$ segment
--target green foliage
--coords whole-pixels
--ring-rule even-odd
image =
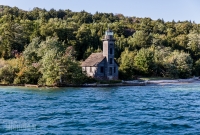
[[[137,54],[134,59],[134,64],[136,68],[139,72],[141,74],[145,75],[149,75],[153,72],[154,64],[154,55],[153,50],[150,49],[152,48],[146,48],[148,49],[143,48],[141,49],[137,52]]]
[[[12,84],[14,80],[15,76],[15,69],[13,69],[10,65],[6,65],[6,66],[0,68],[0,83],[5,84]]]
[[[197,32],[193,31],[189,33],[187,37],[188,37],[189,41],[187,44],[187,49],[188,49],[193,53],[190,53],[194,56],[197,56],[199,58],[198,56],[200,55],[200,36]]]
[[[31,64],[35,62],[37,62],[42,58],[38,56],[38,51],[40,42],[40,38],[36,37],[37,38],[34,38],[30,44],[26,47],[23,53],[23,55],[25,59],[27,62],[27,63]]]
[[[92,53],[97,53],[102,52],[102,50],[98,48],[97,51],[96,49],[95,51],[93,47],[89,47],[84,54],[83,57],[84,60],[88,58]]]
[[[26,67],[24,71],[22,73],[22,70],[20,70],[22,74],[21,75],[19,74],[20,72],[17,74],[17,77],[15,77],[14,82],[14,84],[36,84],[38,83],[38,79],[41,78],[41,74],[38,70],[38,69],[33,66],[28,66],[30,67]]]
[[[166,60],[166,64],[167,70],[170,76],[174,78],[187,78],[191,76],[192,69],[193,63],[193,61],[189,54],[187,53],[176,51],[174,51]]]
[[[60,74],[62,81],[62,83],[71,84],[81,84],[85,83],[89,79],[86,75],[86,74],[82,72],[82,68],[80,67],[80,63],[77,62],[70,57],[66,56],[65,56],[63,57],[62,57],[61,61]]]
[[[59,64],[59,60],[61,56],[61,55],[58,50],[54,49],[50,49],[52,50],[47,50],[44,55],[40,61],[41,66],[40,70],[42,74],[42,79],[41,77],[40,82],[43,82],[44,85],[52,85],[57,84],[57,83],[59,80],[59,69],[60,71]]]
[[[133,52],[128,50],[128,48],[126,48],[124,52],[123,51],[119,60],[120,64],[119,71],[119,78],[124,80],[133,79],[134,75],[135,75],[134,62],[134,58],[136,54]]]
[[[156,46],[158,47],[152,46],[152,48],[154,52],[154,63],[153,76],[158,76],[165,77],[167,74],[166,68],[166,64],[165,59],[171,54],[172,50],[170,47]]]
[[[200,76],[200,59],[196,61],[194,67],[194,73],[196,76]]]
[[[37,79],[39,84],[44,85],[57,85],[61,83],[68,84],[81,84],[85,82],[87,78],[85,74],[82,73],[82,70],[79,63],[74,60],[73,55],[73,47],[69,47],[66,49],[63,43],[58,41],[58,38],[52,38],[48,37],[45,41],[39,42],[40,40],[39,38],[35,38],[25,50],[23,54],[27,63],[27,65],[30,64],[27,68],[26,72],[24,74],[25,78],[30,75],[34,74],[35,78],[29,78],[31,79],[27,81],[29,82],[35,82]],[[33,67],[33,65],[34,64],[37,66]]]
[[[146,33],[143,31],[136,31],[133,35],[133,37],[130,42],[131,47],[134,48],[139,48],[148,47],[151,43],[151,36]]]
[[[191,74],[191,70],[185,71],[190,67],[193,69],[193,74],[199,74],[198,61],[200,58],[199,24],[193,23],[189,21],[177,22],[166,22],[160,19],[156,20],[149,18],[127,17],[121,14],[105,13],[98,13],[92,14],[85,11],[77,12],[73,12],[70,10],[61,10],[50,9],[49,11],[37,7],[30,11],[26,11],[19,9],[16,7],[0,6],[1,10],[0,19],[0,58],[3,58],[10,62],[10,66],[14,69],[16,69],[16,74],[15,83],[36,83],[39,79],[41,83],[48,84],[53,84],[59,82],[60,71],[59,67],[64,56],[66,50],[69,46],[73,48],[73,58],[70,58],[73,66],[78,68],[78,72],[80,68],[75,60],[85,60],[92,52],[100,52],[102,49],[102,42],[101,40],[108,27],[114,31],[114,36],[116,40],[115,53],[115,58],[120,62],[120,78],[127,79],[132,78],[137,75],[160,76],[171,76],[174,72],[174,77],[187,77]],[[182,51],[182,53],[188,53],[189,56],[183,55],[184,59],[180,62],[187,64],[186,68],[180,67],[180,64],[175,64],[174,67],[169,65],[173,62],[172,55],[175,55],[174,50]],[[24,60],[21,60],[21,65],[13,64],[21,54],[23,55]],[[189,57],[197,63],[192,67],[188,65]],[[169,72],[171,68],[178,70]],[[77,81],[66,81],[69,83],[74,83]],[[32,64],[39,66],[33,68]],[[31,78],[34,74],[36,78]],[[73,74],[71,78],[76,78]],[[70,68],[69,64],[65,63]]]
[[[13,22],[6,22],[8,23],[4,23],[3,25],[0,29],[1,40],[1,44],[0,48],[1,48],[0,52],[1,56],[0,57],[2,57],[6,59],[13,57],[16,54],[13,52],[22,52],[24,48],[25,42],[26,44],[26,39],[25,34],[23,30],[23,28],[20,24]]]

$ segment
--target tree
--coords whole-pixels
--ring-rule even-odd
[[[47,60],[46,52],[54,51],[62,53],[58,58],[52,59],[52,62],[58,62],[64,55],[67,47],[72,46],[75,53],[72,55],[78,60],[82,60],[88,57],[93,52],[102,50],[102,42],[101,40],[108,27],[114,31],[114,38],[116,39],[115,50],[115,58],[119,60],[122,64],[121,69],[125,76],[129,74],[129,68],[126,68],[129,63],[124,57],[131,58],[130,61],[134,59],[134,66],[130,68],[130,74],[138,73],[139,74],[162,76],[166,76],[168,71],[167,66],[167,59],[174,50],[184,51],[189,53],[194,61],[198,61],[200,58],[200,44],[199,27],[200,25],[190,21],[166,22],[163,19],[153,20],[149,18],[127,17],[121,14],[103,13],[96,12],[94,15],[85,11],[77,12],[73,12],[70,10],[58,10],[52,9],[48,11],[37,7],[30,11],[25,11],[18,8],[0,5],[0,58],[8,59],[18,57],[19,57],[23,51],[24,64],[22,69],[18,68],[16,73],[15,82],[36,82],[37,78],[41,78],[41,70],[38,69],[42,68],[41,62],[43,58]],[[193,66],[195,75],[198,68],[198,62]],[[142,54],[142,47],[148,54]],[[37,76],[35,79],[30,77],[35,74]],[[137,55],[142,55],[141,61],[139,57],[134,56]],[[31,65],[39,65],[36,69]],[[132,72],[132,68],[140,72]],[[128,48],[130,55],[126,52],[128,51],[124,48]],[[124,58],[124,62],[120,60]],[[144,67],[141,66],[143,62]],[[53,55],[48,57],[54,57]],[[170,72],[169,75],[173,75]],[[170,47],[171,49],[165,48]]]
[[[134,64],[136,68],[139,72],[140,74],[147,75],[151,75],[153,73],[154,65],[155,65],[154,60],[154,55],[153,51],[149,48],[144,48],[140,49],[137,53],[137,54],[134,59]]]
[[[200,59],[199,59],[195,62],[194,69],[194,73],[196,76],[200,76]]]
[[[39,83],[45,85],[56,85],[59,81],[60,77],[59,73],[60,69],[59,65],[60,67],[59,59],[60,59],[62,55],[58,50],[59,49],[53,48],[55,49],[47,50],[45,51],[44,55],[40,61],[41,66],[40,71],[42,75],[42,78],[39,79]]]
[[[134,58],[136,54],[137,53],[132,52],[134,51],[129,51],[127,47],[124,52],[122,52],[121,56],[119,62],[120,60],[119,74],[119,78],[124,80],[133,79],[135,74],[134,63]]]
[[[76,84],[84,82],[84,80],[88,78],[82,72],[82,70],[79,63],[75,61],[75,60],[72,53],[73,49],[72,48],[74,47],[68,47],[66,50],[62,42],[58,42],[58,38],[51,37],[53,38],[49,37],[44,41],[40,42],[40,38],[35,38],[28,46],[25,50],[23,54],[24,57],[26,62],[26,68],[23,73],[22,77],[24,78],[25,82],[34,82],[34,83],[38,81],[39,84],[46,85],[57,85],[61,83]],[[35,78],[32,77],[27,80],[32,74]]]
[[[12,66],[8,65],[5,66],[0,68],[0,83],[5,84],[12,84],[14,80],[15,76],[15,70]]]
[[[189,33],[187,37],[188,37],[189,41],[187,45],[187,49],[191,50],[193,54],[194,53],[196,55],[198,55],[200,51],[200,36],[197,32],[193,31]]]
[[[130,42],[131,47],[133,48],[137,47],[139,49],[143,47],[147,48],[148,47],[151,45],[151,36],[146,33],[143,31],[136,31],[133,35],[133,37]]]
[[[77,32],[76,37],[76,38],[78,41],[76,45],[75,44],[75,49],[77,53],[77,59],[80,60],[82,60],[80,59],[84,57],[83,56],[84,52],[88,49],[86,48],[92,47],[91,42],[89,41],[93,41],[91,39],[91,31],[87,25],[82,25]]]
[[[61,59],[61,64],[60,62],[61,67],[60,69],[61,73],[60,71],[60,75],[62,82],[62,83],[67,84],[81,84],[85,83],[89,79],[83,71],[82,73],[82,68],[80,67],[80,63],[76,61],[71,57],[64,55]]]
[[[26,42],[25,35],[23,29],[23,28],[20,24],[13,22],[7,22],[9,23],[5,23],[2,27],[1,34],[1,44],[0,48],[1,48],[0,52],[1,56],[2,57],[6,59],[13,57],[16,54],[11,52],[17,52],[22,52],[24,50],[24,46]]]
[[[191,57],[190,58],[190,54],[186,53],[182,52],[184,51],[178,52],[180,51],[175,51],[168,57],[167,57],[165,62],[166,62],[167,71],[171,77],[176,78],[187,78],[191,76],[192,71],[193,61]]]
[[[153,74],[156,76],[163,76],[163,77],[167,76],[166,69],[166,62],[164,60],[171,54],[172,50],[170,47],[158,46],[155,47],[155,46],[150,47],[155,51],[153,51],[154,53],[154,67]]]
[[[34,38],[30,44],[26,47],[23,53],[23,57],[24,57],[27,63],[27,64],[31,65],[30,64],[38,62],[41,58],[41,56],[38,56],[39,46],[39,45],[41,41],[39,37],[35,37],[37,38]]]

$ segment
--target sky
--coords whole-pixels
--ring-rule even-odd
[[[154,20],[160,19],[164,19],[164,21],[173,21],[171,20],[180,21],[191,20],[192,22],[195,21],[196,23],[200,23],[200,0],[0,0],[0,5],[7,5],[13,7],[15,6],[21,9],[27,10],[31,10],[35,7],[44,8],[49,11],[52,8],[59,10],[57,9],[70,9],[70,10],[78,12],[84,10],[88,12],[94,14],[97,10],[98,12],[111,13],[117,14],[119,13],[123,14],[125,16],[134,17],[132,16],[139,17],[149,17],[153,19]]]

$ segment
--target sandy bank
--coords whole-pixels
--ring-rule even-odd
[[[182,83],[198,83],[199,82],[200,84],[200,80],[196,78],[191,78],[189,79],[183,79],[169,80],[149,80],[145,82],[148,84],[167,84]]]

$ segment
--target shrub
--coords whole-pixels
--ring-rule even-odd
[[[1,68],[0,69],[0,83],[5,84],[12,84],[14,80],[15,76],[15,69],[8,65],[6,66],[5,66]]]

